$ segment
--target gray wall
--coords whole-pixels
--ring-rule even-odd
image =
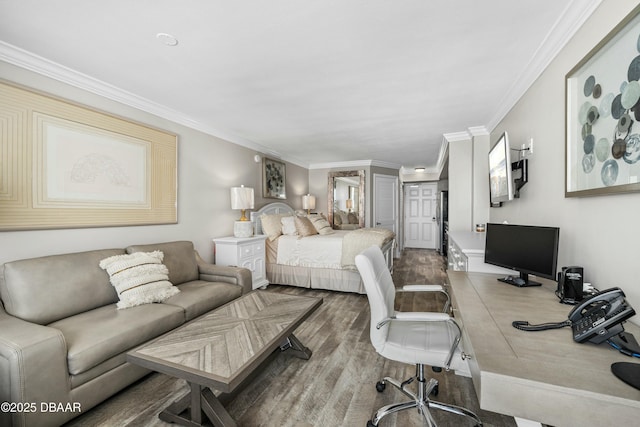
[[[638,278],[638,258],[640,243],[640,227],[638,223],[640,212],[640,193],[578,198],[564,198],[565,91],[564,84],[566,74],[612,29],[638,4],[635,0],[616,0],[604,2],[497,127],[491,132],[492,143],[505,130],[509,132],[512,147],[519,147],[530,138],[534,138],[534,152],[529,161],[529,182],[522,190],[520,199],[506,203],[500,208],[490,208],[490,218],[492,222],[508,221],[512,223],[560,226],[560,251],[558,265],[580,265],[585,267],[585,278],[599,289],[615,286],[621,287],[636,310],[640,309],[640,282]],[[631,320],[638,322],[637,316]],[[547,319],[553,321],[562,319]]]
[[[168,225],[28,231],[0,232],[0,263],[12,260],[45,255],[113,247],[123,247],[131,244],[178,240],[191,240],[205,260],[213,261],[213,249],[212,238],[233,234],[233,222],[240,217],[240,212],[231,210],[229,188],[238,185],[253,186],[256,194],[256,209],[276,199],[262,199],[261,163],[254,162],[254,157],[258,152],[220,139],[101,97],[0,61],[0,75],[3,79],[45,92],[129,119],[172,132],[178,135],[178,223]],[[286,167],[287,189],[287,203],[298,209],[302,207],[301,196],[307,193],[309,178],[307,169],[287,162]]]

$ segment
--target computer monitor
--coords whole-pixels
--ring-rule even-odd
[[[517,286],[538,286],[541,284],[529,279],[529,274],[555,280],[559,239],[559,227],[553,227],[488,223],[486,229],[485,262],[486,263],[518,271],[519,277],[509,276],[498,280]]]

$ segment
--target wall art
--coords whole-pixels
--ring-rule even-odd
[[[640,191],[640,6],[631,13],[566,75],[566,160],[565,197],[596,195]]]
[[[4,129],[0,136],[0,230],[15,230],[117,226],[177,223],[177,139],[175,135],[27,89],[0,83],[0,127]]]

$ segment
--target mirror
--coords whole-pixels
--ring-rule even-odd
[[[330,172],[328,176],[328,220],[334,229],[351,230],[365,227],[365,170],[356,170],[350,171]]]

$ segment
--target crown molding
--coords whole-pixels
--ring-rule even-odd
[[[0,40],[0,60],[16,66],[89,92],[170,121],[204,133],[237,145],[257,151],[263,154],[279,158],[307,169],[308,164],[297,159],[284,156],[258,143],[228,132],[204,124],[191,118],[185,114],[126,91],[102,81],[64,66]]]
[[[444,141],[445,140],[449,143],[453,142],[470,140],[472,138],[471,134],[467,131],[463,131],[459,132],[449,133],[443,134]]]
[[[472,137],[481,136],[486,136],[490,135],[490,133],[485,126],[476,126],[474,127],[469,127],[468,130]]]
[[[400,170],[401,166],[397,164],[393,163],[376,160],[357,160],[353,161],[333,162],[318,163],[310,164],[307,168],[311,170],[314,169],[322,169],[345,168],[370,167],[372,166],[381,167],[392,169]]]
[[[572,0],[565,8],[563,12],[558,18],[552,28],[515,82],[500,102],[501,107],[486,126],[491,131],[495,128],[539,77],[580,28],[593,13],[603,0],[590,0],[584,1]]]

